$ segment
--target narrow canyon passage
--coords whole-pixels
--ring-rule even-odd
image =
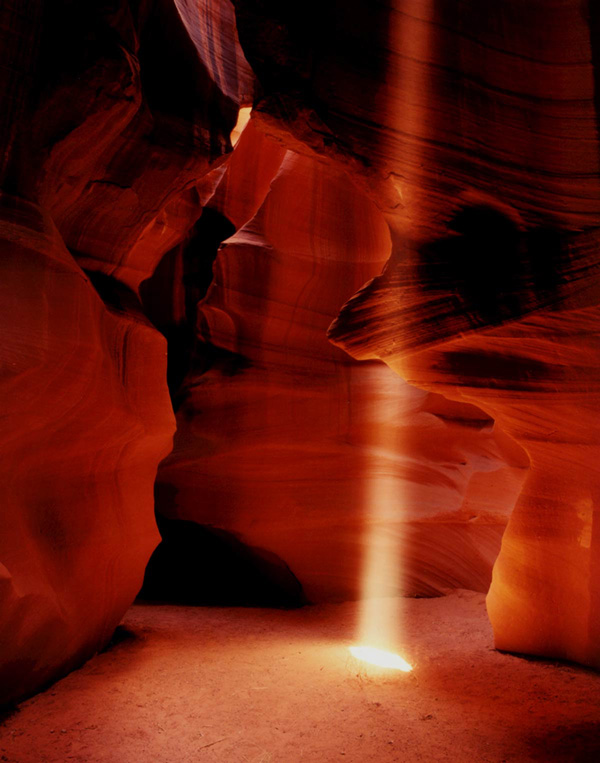
[[[365,667],[349,655],[346,646],[354,641],[358,609],[355,604],[323,605],[290,611],[133,605],[118,632],[119,643],[26,703],[3,723],[0,733],[0,760],[10,763],[120,763],[127,761],[162,763],[281,763],[346,761],[350,763],[412,763],[418,761],[497,763],[555,762],[586,763],[600,756],[600,676],[576,665],[530,660],[493,651],[483,594],[456,590],[451,596],[433,599],[408,599],[403,602],[405,633],[402,648],[415,667],[410,674]]]
[[[20,763],[235,763],[598,762],[600,756],[600,0],[0,0],[0,714],[0,763]],[[373,647],[392,651],[397,672],[366,665],[354,656]]]

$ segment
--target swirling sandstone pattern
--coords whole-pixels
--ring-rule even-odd
[[[600,14],[595,3],[576,0],[387,0],[285,0],[91,0],[85,3],[7,0],[0,8],[0,231],[4,335],[0,392],[5,414],[0,551],[0,702],[21,696],[76,664],[104,644],[139,586],[145,562],[157,539],[150,500],[155,466],[169,448],[173,422],[165,381],[165,343],[147,317],[168,337],[170,389],[179,420],[175,449],[160,468],[157,493],[162,514],[222,528],[284,559],[315,600],[359,595],[365,539],[375,525],[403,552],[403,572],[383,571],[389,592],[436,594],[456,585],[486,590],[504,526],[519,493],[495,568],[488,604],[498,647],[600,664],[600,535],[598,531],[600,230],[599,139]],[[230,154],[230,138],[241,108],[254,103],[253,117]]]
[[[158,539],[152,513],[152,486],[157,463],[169,450],[173,423],[164,382],[165,342],[142,317],[107,309],[66,249],[49,217],[35,205],[2,195],[0,229],[2,234],[1,287],[3,341],[2,413],[4,422],[1,449],[3,503],[0,518],[0,645],[0,702],[28,692],[86,658],[105,644],[141,585],[144,566]]]
[[[385,154],[373,159],[403,177],[403,209],[390,216],[396,247],[384,275],[367,284],[345,307],[331,329],[332,339],[360,359],[380,358],[416,385],[477,404],[526,449],[532,466],[504,538],[487,603],[499,648],[572,659],[598,667],[599,600],[597,510],[599,441],[598,418],[599,199],[596,76],[598,24],[593,8],[587,16],[578,2],[530,3],[531,20],[524,26],[517,15],[517,3],[504,2],[478,13],[472,3],[459,3],[450,26],[429,25],[415,4],[402,4],[410,17],[403,23],[414,27],[415,58],[405,68],[418,67],[424,88],[410,119],[389,124],[405,147],[396,151],[385,136],[377,144]],[[455,33],[462,37],[457,67],[436,68],[434,59],[451,51]],[[456,97],[444,122],[434,116],[452,80]]]
[[[245,543],[274,552],[288,563],[312,601],[360,596],[362,569],[370,529],[384,521],[387,530],[378,542],[395,544],[395,554],[406,557],[402,577],[395,578],[391,559],[380,592],[432,595],[456,586],[486,590],[506,519],[520,486],[524,464],[517,449],[498,441],[490,419],[471,406],[460,406],[409,387],[381,363],[356,363],[326,341],[326,329],[342,303],[366,279],[379,273],[391,248],[389,232],[383,216],[343,172],[312,158],[286,151],[260,134],[251,122],[233,153],[224,187],[219,185],[210,204],[243,227],[223,244],[215,261],[213,282],[198,311],[199,353],[213,352],[213,366],[193,369],[183,383],[174,451],[159,468],[157,509],[171,518],[187,519],[237,532]],[[268,166],[273,176],[269,186],[265,181]]]
[[[199,55],[175,6],[168,0],[75,3],[5,2],[0,10],[0,52],[3,74],[0,90],[1,190],[0,214],[2,329],[0,396],[2,403],[2,507],[0,511],[0,703],[22,696],[73,667],[104,646],[141,585],[146,562],[159,539],[153,515],[153,486],[157,465],[171,447],[174,422],[166,382],[166,342],[141,311],[135,292],[168,250],[180,241],[201,214],[203,195],[210,195],[215,181],[208,176],[228,150],[240,103],[249,99],[253,80],[233,35],[233,9],[227,1],[207,3],[212,19],[221,18],[228,32],[212,42],[209,57]],[[227,84],[221,78],[223,66],[229,71]],[[229,87],[237,71],[237,91]]]
[[[224,0],[197,4],[214,20],[220,18],[227,34],[210,38],[210,50],[198,50],[188,35],[176,7],[168,0],[141,3],[136,12],[125,4],[118,10],[103,10],[99,4],[79,10],[79,34],[93,36],[97,49],[75,45],[65,72],[61,49],[73,33],[71,20],[64,31],[56,21],[43,35],[40,66],[44,66],[43,96],[35,115],[33,140],[40,148],[42,167],[38,180],[41,202],[49,209],[66,243],[85,269],[98,271],[121,281],[134,291],[154,271],[162,256],[180,241],[200,215],[204,194],[210,193],[211,181],[201,179],[229,149],[229,135],[235,124],[240,104],[250,99],[254,80],[235,41],[232,6]]]

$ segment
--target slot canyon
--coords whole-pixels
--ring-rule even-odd
[[[600,761],[600,2],[588,0],[0,0],[0,407],[0,761],[11,763],[414,763],[503,763]]]

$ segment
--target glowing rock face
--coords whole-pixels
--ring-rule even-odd
[[[235,147],[242,133],[248,124],[251,113],[251,107],[242,107],[239,112],[237,121],[234,128],[231,133],[230,138],[232,146]]]
[[[171,447],[174,420],[166,383],[166,341],[142,313],[134,292],[170,248],[183,238],[201,213],[201,202],[212,186],[203,176],[227,150],[241,99],[246,100],[252,80],[233,33],[209,42],[211,63],[202,65],[173,2],[133,5],[124,0],[109,5],[56,3],[51,14],[42,13],[42,3],[32,2],[26,15],[11,7],[0,29],[0,189],[1,405],[0,598],[0,703],[21,697],[85,660],[106,644],[140,587],[147,560],[159,539],[153,513],[153,485],[157,465]],[[233,27],[233,8],[228,0],[207,2],[212,19]],[[221,78],[224,67],[238,88],[234,93]]]
[[[106,644],[140,587],[146,562],[159,539],[153,516],[153,483],[158,462],[169,451],[174,424],[165,381],[165,339],[142,318],[107,309],[66,248],[48,216],[34,205],[0,193],[0,245],[0,301],[4,305],[0,325],[3,338],[0,360],[6,372],[0,384],[0,406],[3,422],[0,438],[0,481],[3,489],[0,528],[0,704],[33,690],[90,657]]]
[[[472,406],[456,404],[409,386],[382,363],[358,363],[327,341],[326,330],[345,300],[367,279],[379,275],[392,246],[383,215],[344,172],[309,157],[286,151],[259,131],[252,119],[233,151],[209,205],[240,229],[222,245],[213,266],[214,280],[199,306],[195,325],[200,353],[217,353],[211,368],[199,361],[183,382],[174,449],[158,470],[157,508],[164,516],[189,520],[234,532],[247,544],[276,554],[291,567],[312,602],[402,593],[434,595],[456,586],[486,591],[505,522],[518,492],[524,468],[497,438],[490,419]],[[487,495],[493,484],[499,486],[493,501]],[[365,573],[374,558],[377,574]]]
[[[600,664],[599,364],[600,182],[598,133],[600,40],[597,3],[530,1],[503,2],[406,0],[315,3],[212,0],[129,4],[123,3],[57,3],[52,13],[9,11],[10,43],[0,45],[5,81],[0,90],[0,138],[2,205],[5,376],[0,390],[8,424],[1,445],[4,471],[0,547],[0,641],[8,643],[0,683],[6,700],[34,688],[102,646],[135,593],[156,535],[152,514],[152,480],[156,464],[168,447],[172,420],[164,379],[165,344],[137,308],[134,315],[119,299],[125,286],[131,296],[194,226],[204,205],[237,232],[219,251],[212,288],[196,312],[197,299],[174,315],[174,325],[188,318],[188,349],[198,340],[209,350],[182,384],[177,447],[161,470],[159,496],[165,513],[225,527],[286,559],[313,598],[343,598],[361,592],[366,529],[376,528],[377,543],[404,549],[405,591],[433,594],[461,584],[483,591],[526,466],[532,466],[504,539],[487,603],[499,647]],[[226,157],[240,104],[252,101],[253,78],[238,43],[237,32],[260,84],[254,119]],[[197,273],[180,269],[158,295],[164,313]],[[112,284],[112,308],[102,302],[79,266]],[[395,594],[401,588],[394,567],[377,573]],[[407,386],[394,371],[423,389]]]
[[[523,4],[515,0],[494,3],[391,0],[372,9],[367,0],[352,3],[352,12],[324,15],[319,35],[311,37],[300,2],[290,2],[274,21],[255,0],[236,2],[241,43],[264,88],[259,116],[278,137],[307,145],[322,156],[343,161],[383,211],[390,226],[393,250],[385,271],[353,296],[332,327],[330,337],[358,360],[380,359],[417,386],[477,405],[525,449],[532,468],[504,538],[488,600],[497,645],[505,649],[569,658],[600,667],[600,541],[598,508],[600,447],[600,329],[599,244],[600,194],[598,100],[600,36],[596,3],[583,15],[578,0],[550,4],[537,0],[527,4],[527,25],[523,25]],[[353,65],[357,36],[364,44],[361,67]],[[290,38],[307,40],[305,48],[289,45]],[[384,62],[380,50],[392,52]]]
[[[40,61],[40,78],[58,76],[60,87],[50,87],[33,120],[34,141],[42,146],[42,166],[35,180],[41,205],[50,212],[59,232],[81,266],[119,280],[134,292],[153,272],[163,256],[184,238],[201,213],[202,201],[211,191],[210,181],[204,177],[228,149],[228,137],[236,122],[239,102],[249,100],[254,80],[236,41],[232,4],[226,0],[206,0],[199,2],[162,3],[159,10],[150,5],[133,13],[124,0],[104,15],[92,8],[54,20],[56,27],[44,31],[46,60]],[[98,60],[74,40],[95,38]],[[58,62],[65,61],[64,48],[71,50],[68,66],[69,78],[63,71],[53,72]],[[188,36],[188,29],[195,19],[201,27],[200,35]],[[208,25],[215,36],[203,33]]]
[[[350,647],[349,650],[354,657],[360,660],[379,667],[408,672],[412,671],[412,666],[397,654],[373,647],[360,646],[358,647]]]

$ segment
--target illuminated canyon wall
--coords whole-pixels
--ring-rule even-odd
[[[472,406],[455,404],[411,387],[381,363],[358,363],[327,341],[327,328],[343,304],[366,280],[380,273],[391,250],[390,232],[382,214],[341,169],[286,150],[257,131],[252,121],[234,150],[231,167],[224,177],[228,195],[219,189],[207,206],[236,224],[237,231],[218,250],[212,283],[195,316],[199,358],[214,356],[188,372],[179,391],[178,426],[173,452],[161,465],[157,480],[157,510],[168,517],[190,520],[235,532],[247,543],[279,555],[300,579],[310,600],[340,599],[360,596],[362,570],[370,524],[381,522],[380,509],[384,504],[386,529],[380,543],[392,543],[404,559],[404,575],[399,579],[386,569],[379,594],[433,595],[456,586],[486,591],[505,523],[520,488],[526,462],[517,449],[498,439],[491,419]],[[253,199],[242,216],[239,199]],[[262,172],[269,168],[272,177],[267,187]],[[251,175],[252,158],[257,159],[257,173]]]
[[[202,62],[171,2],[113,3],[32,2],[3,4],[1,11],[3,75],[1,98],[2,167],[0,287],[2,296],[2,508],[0,512],[0,703],[32,691],[102,648],[141,587],[146,562],[159,540],[153,509],[153,487],[158,463],[170,451],[175,424],[166,381],[167,342],[143,313],[136,290],[170,248],[182,238],[201,213],[205,176],[225,155],[240,103],[252,91],[252,79],[233,35],[233,9],[226,2],[211,9],[216,27],[221,5],[229,49],[212,48],[209,64]],[[236,62],[227,84],[221,79],[224,58]]]
[[[162,528],[184,520],[228,533],[276,571],[295,576],[312,602],[360,597],[367,538],[376,525],[380,544],[396,546],[402,565],[382,571],[381,594],[437,595],[455,586],[487,591],[496,557],[488,604],[498,647],[599,664],[600,599],[598,511],[598,236],[600,197],[597,129],[599,24],[594,6],[572,0],[539,1],[503,0],[488,8],[474,0],[309,1],[234,0],[115,0],[111,3],[29,2],[3,5],[0,139],[3,149],[1,206],[3,335],[3,507],[0,513],[0,702],[23,695],[70,668],[104,645],[141,585],[146,563],[158,541],[152,494],[157,466],[156,507]],[[253,106],[252,117],[231,151],[230,139],[241,107]],[[182,584],[172,570],[155,568],[173,587]]]

